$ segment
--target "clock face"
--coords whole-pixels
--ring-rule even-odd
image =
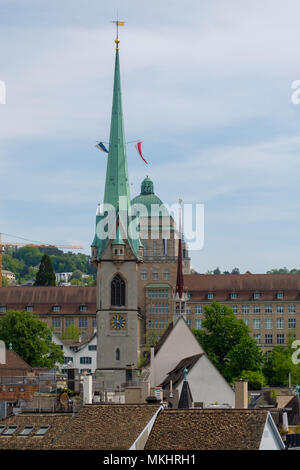
[[[112,329],[117,330],[122,330],[126,328],[126,322],[125,318],[121,315],[119,314],[115,314],[114,316],[113,314],[111,321],[111,325]]]

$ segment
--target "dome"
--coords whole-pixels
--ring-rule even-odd
[[[137,204],[141,204],[145,206],[147,209],[149,217],[151,213],[151,205],[159,205],[159,206],[163,205],[163,202],[154,193],[154,185],[151,179],[148,176],[142,181],[141,186],[141,191],[140,195],[136,196],[131,202],[131,205]]]

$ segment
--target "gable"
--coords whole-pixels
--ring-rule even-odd
[[[170,330],[164,341],[160,346],[155,355],[154,362],[154,376],[155,384],[158,385],[164,381],[170,371],[175,368],[178,363],[187,357],[204,353],[203,349],[195,337],[183,318],[180,318]]]

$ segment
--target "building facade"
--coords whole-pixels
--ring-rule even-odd
[[[191,328],[201,329],[204,315],[204,307],[215,301],[232,308],[237,317],[243,320],[250,329],[252,336],[264,351],[271,350],[274,345],[286,345],[290,335],[300,338],[300,274],[259,274],[225,275],[204,275],[194,274],[184,277],[184,282],[188,292],[189,299],[187,305],[187,322]]]

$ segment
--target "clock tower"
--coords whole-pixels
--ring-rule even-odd
[[[96,215],[96,231],[92,246],[92,261],[97,267],[97,330],[98,334],[97,355],[97,376],[101,378],[107,388],[115,387],[133,379],[136,373],[140,352],[142,321],[138,306],[138,266],[142,261],[142,246],[138,232],[138,221],[130,202],[130,198],[122,107],[119,56],[119,38],[116,42],[113,99],[109,146],[103,207],[99,205]]]

